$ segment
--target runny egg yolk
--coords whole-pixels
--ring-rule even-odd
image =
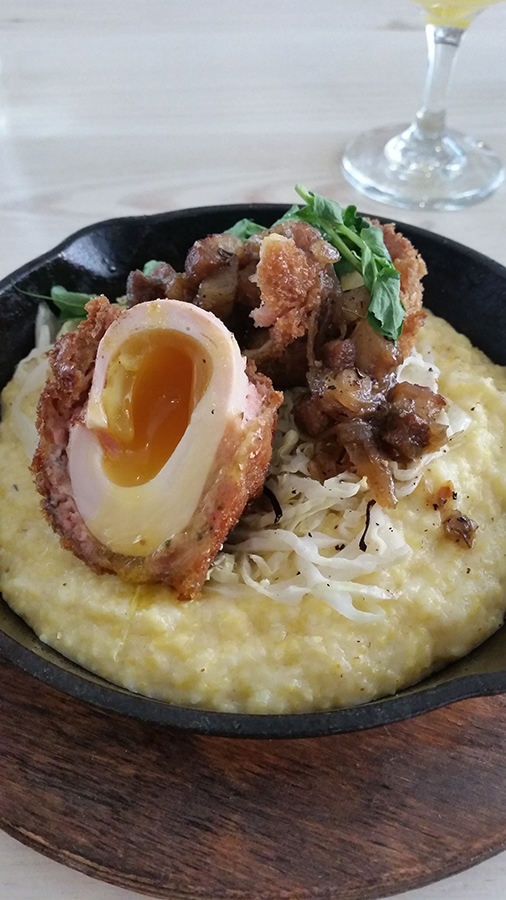
[[[172,454],[186,431],[194,409],[206,390],[212,373],[212,361],[201,344],[194,338],[180,331],[161,328],[134,332],[126,339],[108,364],[102,399],[107,426],[97,431],[103,453],[102,464],[107,477],[117,485],[132,486],[147,483],[160,471]]]

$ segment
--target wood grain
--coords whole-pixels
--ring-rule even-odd
[[[359,733],[309,740],[275,741],[235,740],[184,735],[102,712],[71,699],[29,677],[6,662],[0,660],[0,825],[5,831],[48,856],[99,879],[165,900],[310,900],[365,900],[421,885],[460,870],[506,846],[506,697],[470,700],[404,723]]]

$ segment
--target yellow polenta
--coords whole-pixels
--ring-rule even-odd
[[[506,435],[506,374],[443,321],[429,314],[422,336],[432,345],[435,361],[441,370],[439,390],[472,417],[464,436],[428,465],[417,488],[390,513],[392,524],[402,532],[411,552],[391,569],[374,574],[375,582],[391,592],[392,599],[382,601],[383,617],[362,622],[352,621],[313,596],[291,606],[254,593],[236,599],[218,594],[218,586],[207,585],[202,599],[180,604],[164,586],[132,586],[112,576],[94,574],[61,545],[41,514],[25,454],[13,428],[11,410],[17,387],[12,381],[3,392],[4,419],[0,427],[0,586],[6,601],[44,641],[88,669],[131,690],[184,705],[254,713],[308,711],[355,704],[392,693],[412,683],[445,662],[463,656],[501,625],[506,608],[506,468],[502,462]],[[433,507],[434,491],[450,480],[457,494],[459,509],[479,525],[472,550],[444,538],[439,514]],[[36,395],[26,400],[25,409],[33,415]]]

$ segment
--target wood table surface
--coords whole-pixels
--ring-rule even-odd
[[[397,210],[364,200],[346,183],[340,170],[339,156],[347,140],[367,127],[410,120],[419,102],[425,68],[425,44],[421,11],[409,0],[261,0],[243,5],[233,0],[49,0],[1,0],[0,17],[0,278],[49,248],[80,227],[101,219],[218,203],[253,201],[293,202],[296,181],[365,211],[418,225],[467,244],[506,265],[506,188],[466,211],[446,213]],[[484,139],[506,160],[506,2],[486,10],[473,25],[462,46],[449,97],[451,124]],[[142,894],[85,874],[48,857],[42,840],[36,853],[30,840],[0,831],[0,897],[9,900],[131,900]],[[462,703],[448,711],[450,722],[460,717],[466,746],[474,745],[482,792],[477,798],[476,831],[490,829],[494,780],[505,776],[499,761],[505,745],[503,699]],[[458,867],[463,871],[409,892],[410,900],[498,900],[505,895],[506,852],[473,866],[476,856],[463,850]],[[0,661],[0,709],[5,712],[22,679],[10,666]],[[20,728],[15,768],[9,769],[7,757],[0,759],[3,773],[33,771],[34,755]],[[0,753],[12,752],[12,717],[2,720],[0,712]],[[429,723],[393,726],[393,739],[431,727]],[[0,811],[12,801],[13,782],[0,784]],[[392,882],[390,893],[399,897],[407,881]],[[495,821],[493,852],[500,842]],[[372,746],[379,737],[370,734],[365,745]],[[44,821],[40,806],[33,812],[38,821]],[[324,743],[314,753],[325,760]],[[256,900],[254,875],[249,896]],[[295,759],[302,750],[294,748],[288,757]],[[470,754],[468,779],[474,779]],[[472,730],[479,720],[479,739]]]

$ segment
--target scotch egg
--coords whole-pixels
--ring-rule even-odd
[[[183,301],[163,299],[146,302],[113,314],[105,297],[90,302],[87,319],[73,335],[64,335],[52,361],[52,378],[38,405],[41,439],[33,464],[37,485],[46,500],[44,508],[66,547],[98,571],[112,571],[134,581],[165,581],[184,598],[196,595],[211,563],[250,498],[261,492],[270,459],[277,409],[282,399],[269,380],[244,359],[233,333],[212,313]],[[71,364],[85,369],[80,356],[100,331],[96,324],[103,319],[102,334],[98,340],[87,397],[69,411],[68,392],[82,395],[82,387],[65,384]],[[60,406],[60,420],[67,418],[66,469],[63,501],[61,466],[54,466],[62,429],[50,424],[56,401]]]

